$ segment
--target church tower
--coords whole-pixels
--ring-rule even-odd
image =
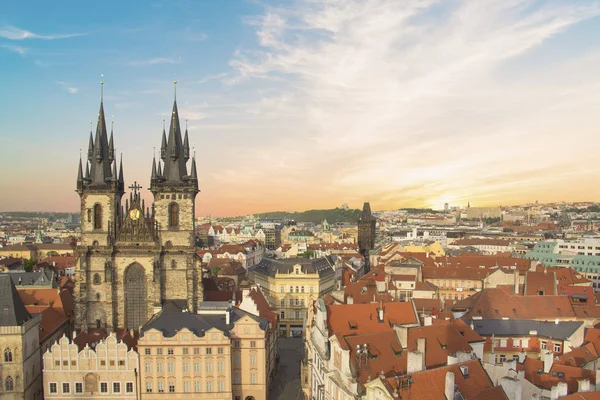
[[[156,199],[151,207],[146,207],[139,191],[141,187],[136,182],[128,188],[132,190],[123,206],[122,199],[125,190],[122,161],[117,172],[112,131],[108,140],[102,101],[95,138],[91,135],[85,171],[81,159],[78,167],[77,190],[81,199],[81,244],[77,247],[78,261],[75,280],[75,326],[85,331],[90,328],[103,328],[110,330],[118,328],[139,329],[167,302],[174,301],[183,309],[195,311],[202,298],[202,277],[199,260],[195,252],[194,225],[194,204],[198,188],[195,161],[192,157],[189,175],[186,168],[190,157],[188,135],[182,140],[176,103],[174,104],[168,141],[163,129],[162,163],[153,161],[150,189]]]
[[[159,233],[160,243],[163,249],[161,262],[163,266],[161,279],[163,283],[161,296],[163,301],[174,300],[187,300],[188,306],[194,310],[202,297],[201,272],[195,252],[195,196],[199,192],[195,160],[192,156],[188,173],[188,162],[190,158],[190,152],[188,132],[186,127],[184,138],[182,139],[177,103],[175,98],[172,111],[168,136],[163,128],[162,140],[159,161],[153,160],[151,175],[150,190],[154,196],[154,214]]]
[[[365,202],[360,216],[358,222],[358,244],[360,253],[364,256],[366,264],[365,267],[365,273],[369,271],[370,269],[369,251],[373,249],[375,245],[376,227],[376,218],[372,215],[369,202]]]

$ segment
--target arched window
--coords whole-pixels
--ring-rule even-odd
[[[304,286],[301,286],[301,293],[304,293]]]
[[[172,227],[177,227],[179,224],[179,207],[177,203],[171,203],[169,206],[169,226]]]
[[[100,284],[101,282],[101,277],[99,273],[95,273],[97,274],[94,274],[93,283],[96,284]]]
[[[14,385],[13,380],[11,376],[8,376],[5,381],[5,391],[13,391],[14,389]]]
[[[299,293],[299,288],[300,287],[296,286],[296,293]]]
[[[11,350],[9,349],[11,348],[6,348],[4,352],[4,362],[12,362],[13,360],[13,355]]]
[[[99,204],[95,204],[94,207],[94,229],[102,229],[102,206]]]

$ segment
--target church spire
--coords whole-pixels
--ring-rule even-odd
[[[92,129],[92,124],[90,121],[90,133],[88,149],[88,157],[87,155],[88,161],[92,161],[93,157],[93,146],[94,148]]]
[[[164,168],[163,172],[165,177],[166,182],[176,183],[177,182],[183,182],[184,178],[187,174],[186,161],[183,148],[182,138],[177,103],[175,99],[173,106],[171,119],[164,160]]]
[[[93,153],[91,162],[91,168],[90,172],[93,185],[104,185],[112,176],[109,154],[109,147],[104,110],[103,106],[103,102],[101,99],[95,138],[93,145]],[[100,83],[103,87],[103,82]]]
[[[151,180],[153,181],[157,179],[157,173],[156,162],[156,158],[154,155],[152,165]]]
[[[186,162],[189,160],[190,154],[189,142],[187,124],[187,118],[186,120],[186,126],[184,140],[183,144],[183,148],[184,158]]]
[[[118,180],[122,190],[124,190],[124,186],[123,167],[123,158],[121,153],[119,172],[119,175]]]
[[[112,121],[111,124],[111,131],[109,143],[109,160],[112,164],[113,160],[114,162],[115,156],[114,146],[113,135],[114,121]]]
[[[191,179],[197,181],[197,172],[196,167],[195,154],[192,158],[191,169],[190,174],[191,172]]]
[[[83,186],[83,173],[82,160],[80,155],[78,170],[77,181],[77,188],[78,190],[82,190]]]

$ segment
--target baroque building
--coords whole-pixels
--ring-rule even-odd
[[[95,137],[90,132],[89,147],[85,169],[80,159],[77,181],[77,191],[81,200],[81,244],[77,248],[78,264],[76,270],[75,299],[76,327],[85,331],[90,327],[113,329],[120,327],[137,330],[168,301],[174,301],[185,308],[195,312],[202,296],[200,263],[194,249],[195,197],[199,190],[194,157],[188,170],[190,155],[188,131],[182,140],[177,104],[175,99],[168,136],[163,128],[160,159],[152,162],[150,189],[154,197],[153,207],[146,207],[140,195],[137,182],[128,188],[133,189],[123,207],[122,198],[125,192],[122,158],[117,172],[113,132],[108,139],[103,103],[101,102]]]

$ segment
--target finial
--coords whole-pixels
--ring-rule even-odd
[[[193,151],[193,155],[195,159],[196,152],[195,151],[195,147],[193,147],[192,149]]]
[[[102,79],[100,83],[101,85],[101,102],[103,102],[103,85],[104,83]],[[103,78],[103,74],[101,74],[101,78]]]
[[[174,99],[176,102],[176,90],[177,80],[174,80]]]
[[[188,128],[188,120],[187,117],[185,121],[186,125],[186,132]]]
[[[90,121],[90,132],[94,131],[93,130],[93,123],[94,122]]]
[[[163,132],[165,129],[165,118],[163,118]]]

